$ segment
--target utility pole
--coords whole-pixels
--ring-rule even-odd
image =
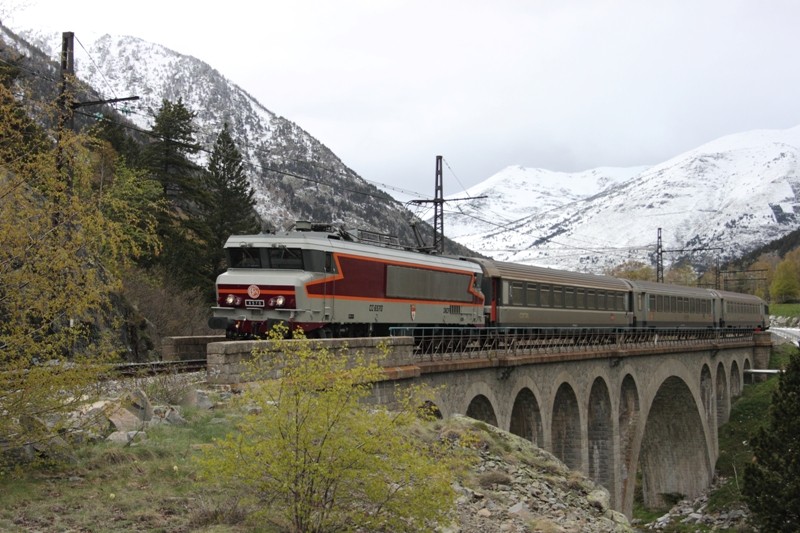
[[[701,251],[715,251],[719,252],[725,250],[720,247],[701,247],[689,249],[684,249],[664,250],[662,244],[661,228],[658,228],[657,247],[656,253],[657,257],[657,281],[663,283],[663,253],[667,252],[672,253],[692,252]],[[720,277],[719,254],[716,255],[715,289],[720,289]]]
[[[469,198],[461,198],[445,200],[443,197],[443,185],[442,156],[437,154],[436,159],[435,190],[435,195],[433,200],[411,200],[410,203],[422,204],[425,203],[434,203],[433,245],[428,250],[444,255],[444,225],[443,206],[446,201],[456,201],[469,200],[477,198],[486,198],[484,196]]]
[[[56,161],[57,169],[60,173],[65,166],[63,145],[64,139],[64,132],[66,128],[73,129],[73,116],[71,103],[72,97],[69,93],[71,79],[74,75],[74,32],[62,32],[62,46],[60,66],[60,86],[58,100],[59,116],[57,130],[57,152]],[[71,169],[67,169],[66,181],[68,190],[72,190],[72,174]]]
[[[75,101],[72,84],[74,77],[74,32],[62,32],[61,68],[60,73],[60,86],[58,100],[59,115],[57,131],[57,168],[60,173],[66,164],[63,146],[65,129],[74,130],[74,110],[86,106],[107,104],[125,101],[138,100],[139,96],[80,102]],[[66,182],[68,191],[72,190],[72,169],[68,168],[66,172]]]
[[[662,231],[662,228],[658,228],[657,236],[656,263],[657,261],[656,269],[657,283],[664,283],[663,260]]]

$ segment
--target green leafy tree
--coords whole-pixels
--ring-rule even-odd
[[[778,386],[773,395],[767,425],[759,430],[756,436],[751,439],[754,455],[753,462],[746,467],[743,492],[756,521],[763,531],[790,533],[800,531],[800,355],[793,355],[778,382]]]
[[[797,299],[800,295],[800,270],[795,262],[788,258],[780,262],[777,266],[770,285],[770,294],[772,301],[779,303],[785,302]]]
[[[98,375],[120,347],[108,329],[103,330],[115,291],[119,289],[119,272],[134,252],[152,241],[143,233],[135,237],[129,233],[129,207],[120,204],[115,216],[107,216],[103,209],[108,189],[97,188],[91,150],[92,139],[66,131],[60,135],[60,153],[70,166],[58,167],[55,147],[45,140],[55,136],[43,134],[26,118],[14,96],[4,85],[0,86],[0,155],[0,327],[0,450],[52,439],[52,432],[68,429],[68,417],[63,415],[96,396]]]
[[[394,411],[363,403],[382,374],[380,367],[358,355],[334,353],[303,340],[279,340],[277,334],[267,349],[254,352],[255,366],[260,376],[265,371],[280,378],[263,381],[242,398],[252,413],[244,418],[237,433],[219,442],[201,458],[201,469],[206,480],[225,481],[243,499],[249,498],[254,512],[252,518],[269,521],[279,529],[297,532],[325,532],[345,530],[382,531],[410,531],[431,530],[437,521],[442,520],[452,506],[454,495],[451,485],[454,463],[438,444],[428,445],[408,434],[418,419],[417,403],[408,395]]]
[[[694,286],[697,282],[697,274],[692,266],[688,264],[684,264],[679,266],[675,266],[669,269],[665,274],[665,281],[668,283],[686,286]]]
[[[245,172],[243,159],[234,142],[226,122],[216,141],[209,162],[205,181],[208,197],[205,219],[209,229],[207,259],[210,281],[213,282],[217,275],[224,270],[224,254],[223,247],[229,235],[257,233],[260,228],[260,222],[255,211],[254,191],[249,183]]]
[[[634,261],[630,260],[607,271],[607,275],[615,277],[630,279],[635,280],[655,281],[656,277],[654,268],[639,261]]]

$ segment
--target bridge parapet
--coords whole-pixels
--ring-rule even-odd
[[[394,328],[391,334],[413,337],[416,345],[414,352],[418,362],[452,361],[458,359],[499,359],[541,355],[582,354],[581,358],[593,358],[593,353],[605,357],[614,352],[627,353],[633,350],[657,351],[661,349],[675,350],[695,346],[710,347],[745,343],[752,346],[756,332],[749,328],[720,330],[710,329],[669,328],[626,330],[611,328],[488,328],[484,329],[464,328]]]
[[[206,358],[207,346],[210,343],[224,341],[225,335],[214,335],[212,336],[188,336],[166,337],[162,340],[161,349],[161,357],[163,361],[176,361],[199,360]]]
[[[398,379],[417,376],[419,372],[418,368],[410,364],[413,360],[412,352],[413,346],[413,339],[405,337],[390,337],[382,338],[369,338],[296,340],[283,341],[290,343],[309,342],[335,352],[344,350],[349,354],[362,353],[367,357],[383,357],[382,364],[387,370],[387,379]],[[247,362],[251,360],[254,350],[278,351],[279,345],[270,341],[250,340],[248,341],[227,341],[210,343],[207,347],[207,379],[209,383],[233,385],[249,381]]]

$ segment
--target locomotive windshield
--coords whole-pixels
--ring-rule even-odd
[[[282,269],[303,270],[303,257],[302,250],[298,248],[279,247],[275,248],[230,247],[226,249],[229,268],[249,268]]]

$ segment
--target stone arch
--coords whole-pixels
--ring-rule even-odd
[[[729,414],[729,392],[728,388],[727,377],[723,363],[719,362],[717,366],[716,385],[715,387],[716,391],[715,397],[716,401],[716,424],[717,428],[721,427],[728,420]]]
[[[642,476],[642,489],[645,506],[650,508],[663,507],[671,497],[694,497],[702,492],[711,482],[711,463],[702,419],[698,404],[685,380],[672,375],[662,383],[655,396],[648,412],[638,457]]]
[[[702,367],[700,379],[700,385],[701,399],[705,417],[709,424],[709,426],[714,418],[712,418],[713,410],[713,383],[710,369],[706,363]]]
[[[730,395],[731,399],[737,398],[741,395],[742,389],[742,381],[740,373],[738,364],[736,360],[732,360],[731,364],[730,377]]]
[[[477,394],[471,401],[466,411],[466,416],[485,422],[496,427],[498,426],[496,414],[489,399],[485,396],[481,394]]]
[[[528,387],[524,387],[516,396],[513,406],[511,416],[509,432],[529,440],[541,448],[544,443],[543,435],[542,418],[539,405],[534,393]]]
[[[553,411],[551,421],[551,441],[554,454],[571,469],[581,469],[581,451],[582,447],[580,415],[576,394],[571,386],[567,383],[562,383],[558,389],[553,404]]]
[[[633,455],[633,446],[640,414],[640,405],[639,392],[635,380],[631,374],[626,374],[621,384],[618,411],[618,420],[620,451],[620,467],[621,501],[626,502],[628,492],[633,493],[636,481],[636,461]]]
[[[744,363],[743,376],[743,383],[746,385],[752,385],[754,382],[753,375],[747,371],[751,370],[751,365],[749,359],[745,359]]]
[[[593,382],[589,398],[587,421],[588,451],[588,472],[590,479],[603,486],[613,493],[614,487],[614,461],[612,412],[611,401],[607,385],[602,377],[597,377]]]

